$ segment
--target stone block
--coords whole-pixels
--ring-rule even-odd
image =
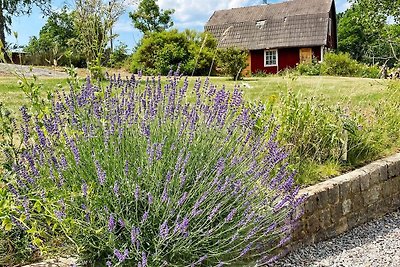
[[[319,191],[316,195],[316,202],[317,206],[319,209],[323,209],[326,208],[329,203],[328,192],[324,187],[323,189]]]
[[[371,183],[371,174],[369,173],[365,173],[365,175],[361,177],[360,178],[360,186],[361,192],[368,190],[374,183]]]
[[[367,209],[363,209],[361,210],[352,212],[352,213],[347,216],[347,221],[349,229],[351,229],[364,223],[368,221],[368,217],[366,216],[367,212]]]
[[[327,192],[328,194],[328,202],[330,205],[334,205],[338,203],[339,203],[340,195],[339,185],[338,184],[334,184],[330,187],[329,187]]]
[[[351,212],[352,208],[352,201],[351,199],[347,199],[342,202],[342,214],[345,215]]]
[[[343,215],[342,203],[338,203],[334,205],[333,205],[330,207],[331,217],[332,222],[334,223],[338,222]]]
[[[304,202],[304,213],[305,215],[309,215],[313,214],[316,210],[317,209],[316,196],[315,194],[311,194],[313,195],[308,195]]]
[[[314,216],[309,217],[307,221],[307,229],[306,229],[308,233],[313,234],[317,232],[321,229],[321,227],[319,219],[316,215],[312,215]]]
[[[384,160],[387,164],[388,170],[388,178],[390,178],[395,177],[400,175],[400,153],[399,153],[395,155],[384,159]]]
[[[359,193],[352,196],[352,211],[358,211],[364,208],[364,199],[361,193]],[[363,193],[365,193],[364,191]]]
[[[381,196],[383,199],[387,199],[392,197],[393,194],[394,196],[396,189],[396,183],[395,179],[389,179],[381,184]]]
[[[347,219],[346,217],[342,217],[342,219],[341,217],[335,227],[336,236],[337,235],[339,235],[343,233],[348,230],[348,224]]]
[[[326,210],[322,210],[316,215],[318,216],[320,225],[322,229],[324,229],[328,228],[332,225],[331,214],[329,209],[324,209]]]
[[[381,186],[380,184],[376,184],[367,191],[363,192],[363,196],[364,202],[366,205],[369,205],[378,201],[380,197],[381,193]]]
[[[351,190],[350,181],[348,180],[343,180],[343,182],[339,184],[339,192],[340,200],[342,200],[342,201],[348,198],[351,194]]]
[[[350,180],[351,193],[352,195],[357,194],[359,194],[361,191],[360,181],[362,176],[358,176]]]
[[[360,170],[362,170],[367,174],[369,174],[369,184],[372,185],[376,184],[387,179],[387,164],[384,160],[379,160],[361,168]]]

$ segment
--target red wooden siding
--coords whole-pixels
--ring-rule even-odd
[[[251,72],[254,73],[260,72],[271,73],[277,73],[277,68],[276,66],[270,67],[264,67],[264,50],[252,50],[251,52],[250,50],[251,56]]]
[[[267,73],[274,74],[282,70],[289,68],[294,68],[300,61],[300,48],[295,47],[293,48],[284,48],[278,49],[278,63],[279,69],[275,66],[271,67],[264,67],[264,50],[254,50],[250,51],[251,57],[251,62],[250,64],[252,73],[262,72]],[[312,47],[313,56],[319,61],[321,60],[321,47]]]

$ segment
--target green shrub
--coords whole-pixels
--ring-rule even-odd
[[[25,216],[16,220],[26,224],[27,232],[35,231],[38,244],[54,231],[62,233],[72,244],[82,260],[97,265],[112,264],[126,266],[159,266],[172,264],[176,266],[201,265],[210,266],[230,264],[244,260],[256,260],[261,263],[275,259],[272,252],[290,240],[290,231],[295,220],[294,212],[301,199],[295,199],[299,189],[294,185],[293,173],[286,168],[286,152],[279,147],[274,139],[276,130],[268,126],[257,129],[261,133],[271,132],[265,139],[254,133],[254,121],[243,104],[242,93],[236,88],[233,93],[217,89],[206,81],[203,85],[199,79],[191,91],[187,80],[181,81],[177,72],[164,83],[160,80],[148,79],[146,84],[134,77],[128,81],[113,79],[104,91],[88,81],[83,88],[75,88],[68,94],[57,96],[52,103],[51,112],[38,121],[30,118],[23,109],[24,123],[33,127],[23,129],[24,143],[27,149],[19,157],[13,170],[16,177],[7,184],[15,202],[22,201],[23,205],[16,207],[15,212]]]
[[[115,47],[114,51],[111,52],[109,56],[109,61],[107,61],[108,65],[111,67],[119,68],[123,67],[123,66],[125,62],[128,58],[129,57],[128,52],[127,45],[121,43],[116,47]]]
[[[358,65],[357,61],[353,60],[350,56],[349,54],[343,53],[333,54],[335,53],[326,53],[324,56],[324,60],[321,67],[321,73],[325,75],[340,76],[347,76],[352,77],[356,76],[356,75],[358,71]]]
[[[159,75],[157,74],[167,75],[172,67],[179,65],[183,73],[188,74],[203,75],[207,75],[212,64],[214,52],[216,45],[216,41],[212,36],[202,33],[201,34],[193,31],[178,32],[176,29],[169,31],[157,32],[145,36],[136,50],[132,57],[131,72],[137,72],[141,70],[146,74]]]
[[[371,66],[361,63],[359,63],[359,69],[357,75],[358,77],[369,78],[380,78],[381,70],[379,66],[375,65]]]
[[[320,71],[322,75],[343,76],[354,77],[375,78],[379,78],[380,69],[377,65],[371,66],[367,65],[363,63],[360,63],[350,57],[350,55],[346,53],[340,53],[336,54],[332,53],[328,53],[324,55],[324,60],[320,67]]]
[[[321,64],[317,61],[314,58],[312,62],[307,62],[299,63],[296,67],[296,69],[299,73],[301,75],[316,76],[321,74]]]
[[[248,52],[234,47],[230,47],[228,48],[218,49],[218,67],[222,68],[222,73],[231,77],[236,80],[241,79],[242,73],[247,66]]]

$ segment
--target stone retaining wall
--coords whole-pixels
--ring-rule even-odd
[[[300,193],[308,195],[301,208],[304,212],[297,227],[294,231],[292,241],[290,245],[291,249],[295,249],[301,245],[307,245],[336,236],[356,226],[395,210],[400,207],[400,153],[395,155],[372,163],[364,167],[318,184],[301,190]]]

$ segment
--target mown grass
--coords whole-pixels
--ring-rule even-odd
[[[320,76],[319,77],[293,76],[273,76],[269,77],[258,77],[246,78],[241,81],[234,81],[225,77],[211,77],[211,82],[219,87],[225,85],[227,90],[233,90],[234,86],[238,85],[243,89],[245,98],[251,101],[265,101],[272,95],[278,95],[285,92],[289,89],[296,93],[299,92],[305,97],[315,97],[319,101],[324,101],[329,104],[344,103],[356,106],[363,106],[369,101],[379,101],[385,96],[384,91],[387,86],[387,81],[370,79]],[[14,77],[0,77],[0,101],[13,111],[17,111],[21,105],[28,103],[24,95],[18,84],[18,78]],[[66,79],[58,78],[40,78],[39,83],[43,84],[43,88],[50,89],[57,88],[60,83],[64,88],[68,86]],[[196,78],[191,76],[188,80],[193,84]],[[202,78],[203,82],[206,79]]]

